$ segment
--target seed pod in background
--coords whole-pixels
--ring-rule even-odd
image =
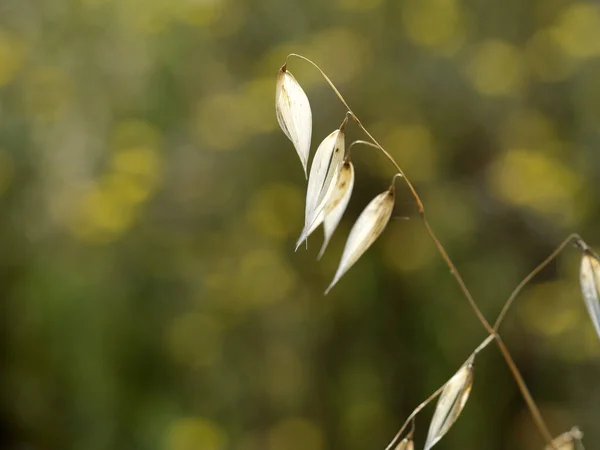
[[[577,427],[573,427],[572,429],[560,435],[552,441],[552,446],[548,445],[545,448],[545,450],[583,450],[583,444],[580,442],[583,437],[583,433]]]
[[[395,450],[414,450],[414,443],[412,439],[413,438],[407,437],[400,441],[399,443],[395,448]]]
[[[309,158],[312,129],[312,114],[309,102],[307,96],[294,77],[287,69],[285,64],[280,70],[278,74],[276,86],[276,113],[278,122],[283,132],[292,142],[297,152],[303,166],[305,177],[307,176],[308,156]]]
[[[389,189],[378,195],[368,204],[359,217],[351,230],[344,249],[341,260],[333,280],[325,292],[326,295],[346,272],[347,272],[382,233],[390,219],[394,207],[395,191],[393,183]]]
[[[583,256],[580,269],[580,282],[585,304],[598,336],[600,337],[600,303],[599,299],[600,281],[600,262],[593,256],[586,252]]]
[[[425,450],[430,450],[447,432],[455,422],[462,411],[467,400],[472,387],[474,366],[474,355],[472,355],[459,370],[446,384],[439,398],[429,429],[425,446]]]

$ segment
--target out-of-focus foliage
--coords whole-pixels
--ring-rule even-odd
[[[401,164],[423,197],[431,221],[489,320],[493,319],[514,286],[571,231],[579,231],[591,245],[600,244],[600,9],[596,2],[571,0],[333,0],[329,2],[275,0],[1,0],[0,11],[0,278],[2,447],[10,449],[310,450],[383,448],[412,409],[454,373],[485,335],[425,232],[412,199],[398,180],[395,215],[381,237],[326,298],[322,294],[335,271],[348,230],[364,206],[388,185],[394,170],[370,147],[352,149],[357,178],[351,203],[322,262],[315,262],[320,236],[309,239],[309,250],[292,251],[302,227],[306,183],[294,149],[277,126],[274,103],[276,73],[289,52],[299,52],[319,63],[341,90],[362,121]],[[591,449],[599,447],[600,348],[576,283],[580,255],[571,248],[525,289],[503,327],[503,335],[555,435],[578,423]],[[439,445],[444,448],[525,449],[543,448],[511,377],[492,344],[478,359],[476,386],[460,419]],[[345,110],[317,72],[294,58],[288,65],[310,98],[314,118],[313,147],[342,121]],[[417,419],[416,443],[422,445],[432,408]],[[364,138],[351,123],[346,141]]]

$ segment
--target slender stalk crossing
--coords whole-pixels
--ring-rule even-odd
[[[475,354],[488,345],[491,341],[495,341],[530,411],[535,424],[541,436],[549,448],[556,448],[551,434],[513,358],[498,332],[498,330],[508,311],[523,288],[542,270],[552,261],[571,243],[584,252],[593,252],[585,242],[576,234],[571,234],[543,261],[526,276],[511,294],[505,303],[493,326],[488,321],[478,306],[455,265],[442,244],[433,230],[427,218],[424,205],[414,186],[406,176],[403,170],[390,153],[386,151],[361,122],[332,81],[316,63],[302,55],[291,53],[286,59],[285,67],[290,57],[296,57],[309,63],[319,71],[346,109],[346,118],[351,117],[356,124],[371,141],[358,140],[352,143],[348,151],[356,144],[364,144],[376,148],[387,158],[397,171],[397,175],[404,180],[414,200],[423,223],[427,232],[450,271],[477,318],[488,334],[486,340],[476,349]],[[390,450],[396,443],[408,425],[422,409],[438,396],[443,390],[445,383],[416,408],[407,419],[385,450]]]

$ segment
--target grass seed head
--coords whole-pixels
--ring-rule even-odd
[[[600,262],[592,255],[586,252],[582,258],[580,269],[580,283],[585,304],[593,324],[598,335],[600,338],[600,303],[599,299],[600,283]]]
[[[276,90],[276,113],[278,122],[283,132],[292,142],[297,152],[302,164],[306,177],[310,149],[312,129],[312,113],[308,99],[304,91],[291,73],[287,69],[285,64],[280,70],[277,77]]]
[[[431,422],[426,441],[425,450],[430,450],[448,431],[455,422],[462,411],[470,394],[473,380],[474,362],[474,355],[472,355],[452,378],[446,384],[440,396]]]

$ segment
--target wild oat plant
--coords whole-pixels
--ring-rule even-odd
[[[373,146],[385,155],[397,172],[392,179],[390,185],[366,206],[349,233],[338,268],[325,294],[333,288],[383,232],[390,219],[394,205],[396,179],[401,178],[411,192],[426,230],[451,272],[482,326],[486,329],[488,336],[472,353],[454,375],[418,406],[408,417],[385,450],[413,450],[414,419],[429,403],[438,398],[437,405],[430,423],[424,449],[429,450],[441,440],[458,418],[467,402],[473,381],[475,360],[479,352],[493,342],[497,345],[530,411],[535,424],[546,445],[546,450],[583,450],[582,433],[576,426],[556,437],[550,432],[515,363],[498,330],[514,300],[526,284],[568,246],[572,245],[581,252],[580,281],[584,301],[596,331],[600,337],[600,257],[576,234],[570,235],[514,289],[493,325],[488,322],[475,302],[454,264],[428,222],[424,206],[416,190],[395,160],[366,129],[333,83],[317,64],[299,54],[290,54],[278,73],[276,87],[276,114],[280,127],[295,147],[308,180],[307,189],[304,227],[298,240],[296,249],[305,242],[314,230],[323,224],[324,240],[318,257],[322,256],[346,209],[354,187],[354,167],[350,159],[350,148],[358,144]],[[312,128],[312,115],[309,100],[300,85],[287,67],[291,56],[309,63],[318,70],[348,111],[340,126],[323,139],[317,149],[308,173]],[[344,132],[350,118],[366,136],[366,140],[353,141],[346,149]]]

